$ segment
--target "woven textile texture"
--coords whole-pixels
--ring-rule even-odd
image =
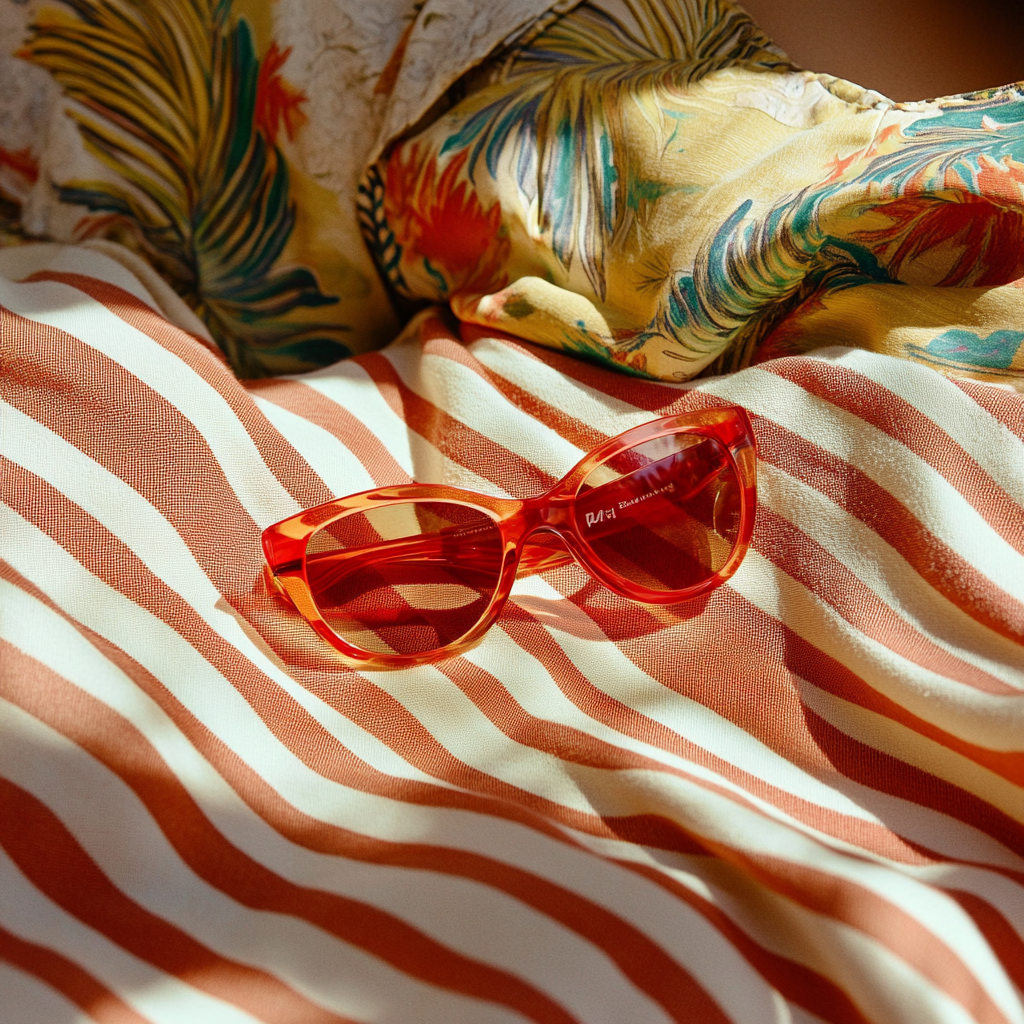
[[[475,327],[456,337],[442,313],[426,312],[390,347],[305,376],[240,384],[213,348],[168,322],[136,279],[105,255],[64,248],[0,280],[0,1018],[3,1024],[102,1022],[536,1024],[1023,1024],[1024,963],[1024,397],[995,385],[949,378],[914,362],[850,348],[783,358],[694,386],[638,380]],[[759,512],[751,550],[736,576],[700,606],[652,610],[617,599],[574,568],[524,580],[482,645],[458,659],[394,673],[342,668],[299,616],[270,597],[260,580],[259,530],[298,509],[363,488],[415,479],[518,495],[536,493],[603,438],[666,412],[736,402],[750,410],[759,443]]]

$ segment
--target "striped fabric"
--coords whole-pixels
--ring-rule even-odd
[[[0,556],[0,1023],[513,1024],[791,1024],[1024,1024],[1024,396],[860,350],[831,349],[683,387],[645,382],[473,329],[460,340],[439,314],[426,313],[391,347],[301,378],[240,384],[206,345],[168,322],[139,283],[106,256],[67,249],[19,282],[0,278],[2,358]],[[413,479],[518,495],[537,492],[603,438],[658,415],[729,401],[750,409],[760,445],[758,519],[752,547],[738,574],[701,606],[652,610],[616,598],[573,567],[521,581],[498,626],[464,658],[395,673],[342,668],[303,620],[265,592],[258,533],[271,522],[337,494]]]

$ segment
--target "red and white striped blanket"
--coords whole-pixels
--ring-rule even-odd
[[[301,378],[240,384],[205,345],[168,322],[139,282],[106,256],[67,248],[22,282],[0,279],[0,730],[0,1020],[5,1024],[100,1022],[539,1024],[811,1024],[1023,1024],[1024,1000],[1024,396],[861,350],[831,349],[683,387],[644,382],[477,330],[459,340],[439,314],[427,314],[389,348]],[[759,511],[752,547],[737,575],[701,607],[667,612],[621,601],[574,568],[520,581],[502,618],[480,646],[458,660],[392,673],[343,669],[302,619],[269,596],[260,580],[262,527],[331,496],[413,479],[518,495],[537,492],[605,437],[661,414],[725,401],[750,410],[759,442]]]

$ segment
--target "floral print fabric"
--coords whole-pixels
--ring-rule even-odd
[[[362,239],[356,200],[359,180],[385,140],[419,119],[467,69],[547,14],[549,0],[509,0],[475,10],[464,0],[378,0],[371,11],[355,0],[7,0],[0,4],[0,244],[35,238],[60,241],[115,240],[142,255],[191,306],[242,377],[310,370],[391,341],[400,327],[384,286]]]
[[[369,172],[363,187],[363,216],[379,264],[396,290],[410,297],[449,302],[459,318],[651,377],[676,381],[826,345],[852,345],[903,356],[955,374],[1021,384],[1024,375],[1024,88],[1014,86],[929,102],[896,103],[838,79],[795,68],[740,8],[724,0],[594,0],[555,22],[448,113],[397,146]]]

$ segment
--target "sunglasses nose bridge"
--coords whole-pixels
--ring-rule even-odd
[[[550,527],[562,527],[569,523],[573,498],[563,495],[552,496],[538,509],[539,517],[539,525]]]
[[[570,522],[571,514],[571,499],[564,497],[553,497],[545,496],[531,508],[525,510],[525,534],[530,535],[538,531],[549,532],[560,535],[564,534]]]

